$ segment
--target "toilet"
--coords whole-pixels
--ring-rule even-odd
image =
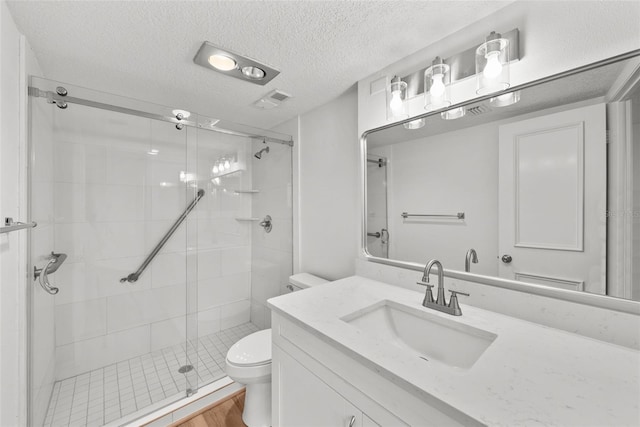
[[[228,376],[233,380],[246,386],[245,400],[242,418],[244,423],[249,427],[271,427],[271,348],[272,344],[271,337],[271,329],[266,329],[251,334],[241,339],[230,347],[226,357],[225,370]],[[297,291],[324,283],[329,281],[307,273],[300,273],[289,277],[289,282],[286,287],[289,292]]]

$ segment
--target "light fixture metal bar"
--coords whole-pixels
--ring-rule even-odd
[[[471,77],[476,74],[475,65],[475,55],[477,47],[482,43],[478,43],[478,45],[444,59],[443,62],[450,66],[451,79],[451,83]],[[425,67],[401,78],[401,80],[407,83],[407,99],[420,95],[424,92],[424,73],[428,67]],[[519,39],[519,31],[517,28],[502,34],[502,38],[509,39],[509,57],[511,63],[520,60]]]
[[[52,91],[43,91],[38,88],[30,86],[28,90],[29,96],[46,98],[52,104],[60,103],[75,104],[146,118],[154,120],[162,121],[200,129],[252,138],[257,138],[264,141],[282,144],[290,146],[295,145],[291,139],[287,140],[282,138],[283,134],[256,128],[246,125],[239,124],[228,121],[217,120],[214,125],[208,126],[204,126],[199,122],[185,119],[179,120],[174,116],[167,116],[105,103],[64,95],[64,96]]]

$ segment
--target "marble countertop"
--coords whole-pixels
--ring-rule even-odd
[[[354,276],[320,286],[270,299],[269,306],[274,310],[301,325],[318,337],[340,349],[347,350],[347,354],[409,391],[420,394],[426,399],[438,399],[479,422],[489,425],[580,425],[607,426],[640,425],[640,352],[462,304],[463,316],[456,317],[421,307],[423,294],[361,277]],[[411,354],[361,331],[340,318],[384,300],[390,300],[490,332],[498,336],[471,368],[462,369],[440,364],[428,364]]]

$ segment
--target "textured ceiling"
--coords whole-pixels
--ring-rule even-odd
[[[47,78],[85,87],[194,111],[210,116],[264,128],[268,128],[329,101],[345,91],[359,80],[505,6],[511,2],[489,1],[300,1],[173,1],[169,2],[151,1],[31,1],[7,2],[16,23],[29,41]],[[281,74],[264,87],[221,75],[194,64],[192,60],[200,45],[205,40],[281,69]],[[261,111],[250,105],[276,87],[294,96],[275,110]]]

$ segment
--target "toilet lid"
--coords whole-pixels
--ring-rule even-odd
[[[227,354],[227,362],[233,365],[240,366],[252,366],[263,365],[271,362],[272,353],[271,352],[271,329],[265,329],[251,334],[241,339],[232,346],[230,348]]]

